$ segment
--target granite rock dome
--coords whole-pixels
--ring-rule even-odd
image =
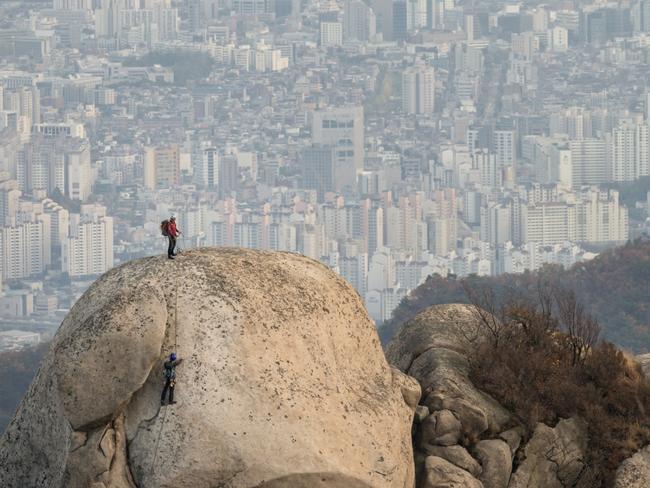
[[[341,278],[321,264],[300,255],[237,249],[204,249],[187,252],[173,262],[159,256],[132,261],[105,274],[80,298],[64,321],[41,368],[0,443],[0,480],[3,487],[129,488],[166,487],[388,487],[411,488],[414,482],[411,422],[420,394],[418,384],[386,363],[375,328],[355,290]],[[173,349],[186,361],[178,368],[177,405],[161,408],[162,362]]]

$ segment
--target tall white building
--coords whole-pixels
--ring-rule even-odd
[[[498,168],[514,167],[516,160],[516,131],[514,128],[506,127],[496,127],[493,133],[493,148],[497,161]]]
[[[571,189],[573,185],[573,167],[571,151],[568,144],[554,143],[549,146],[548,162],[549,166],[547,172],[548,177],[547,182],[552,183],[556,182],[564,189]]]
[[[591,114],[590,112],[585,110],[581,107],[571,107],[567,109],[550,114],[549,121],[549,131],[551,136],[560,135],[565,135],[572,140],[580,140],[592,137],[593,132]]]
[[[633,181],[641,177],[649,174],[649,154],[648,146],[649,140],[648,125],[642,124],[636,124],[629,121],[625,121],[612,131],[609,149],[609,153],[611,176],[612,181]]]
[[[604,183],[609,179],[608,162],[607,145],[606,141],[599,139],[590,138],[582,140],[570,141],[569,148],[571,152],[572,168],[572,180],[573,188],[579,188],[584,185],[592,185]]]
[[[21,191],[18,188],[18,181],[10,179],[0,182],[0,227],[15,225]]]
[[[406,27],[408,31],[419,29],[427,25],[427,0],[406,0],[406,13],[407,17],[406,22]]]
[[[92,10],[93,6],[93,0],[53,0],[53,9],[58,10]]]
[[[615,190],[601,190],[596,187],[592,187],[580,194],[580,201],[577,212],[577,240],[593,243],[625,242],[629,237],[628,209],[619,203],[619,193]]]
[[[103,274],[113,267],[114,260],[113,255],[113,218],[107,216],[105,207],[90,205],[82,205],[81,214],[70,214],[70,237],[65,241],[62,251],[62,270],[72,276],[83,276]]]
[[[575,241],[577,234],[576,207],[562,202],[545,202],[547,203],[532,204],[523,207],[521,220],[522,230],[522,238],[523,242],[534,242],[546,245],[561,243],[567,241]]]
[[[566,52],[568,49],[568,31],[565,27],[557,26],[549,30],[548,31],[548,43],[550,50],[557,52]]]
[[[42,274],[45,270],[45,226],[43,221],[32,221],[0,228],[0,263],[3,280],[12,279],[24,279]]]
[[[482,241],[486,241],[493,245],[500,245],[512,240],[512,217],[511,208],[506,205],[498,203],[492,203],[481,209],[480,224],[480,236]]]
[[[435,108],[435,71],[433,67],[421,65],[417,65],[407,68],[402,75],[402,108],[406,113],[419,114],[430,114],[434,112]]]
[[[159,40],[173,40],[177,38],[178,34],[180,18],[179,20],[178,10],[174,8],[158,8],[155,12],[155,18],[157,19],[158,33]]]
[[[197,159],[197,163],[194,168],[194,180],[197,184],[207,188],[215,188],[218,186],[219,176],[219,160],[220,158],[218,150],[212,147],[203,150]]]
[[[343,45],[343,25],[339,22],[320,22],[320,45],[324,47],[337,47]]]
[[[473,166],[479,173],[481,185],[489,189],[502,187],[503,182],[502,175],[502,170],[497,163],[496,155],[490,152],[486,149],[480,149],[472,154],[472,162]]]
[[[85,141],[65,151],[65,186],[64,193],[70,198],[74,200],[84,201],[90,196],[93,182],[93,176],[90,159],[90,148],[88,143]]]

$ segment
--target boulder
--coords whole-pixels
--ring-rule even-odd
[[[485,338],[484,329],[480,326],[475,309],[471,305],[452,304],[432,306],[419,314],[404,325],[386,348],[386,355],[389,362],[407,374],[417,379],[422,388],[423,396],[421,403],[427,406],[431,412],[442,410],[449,410],[459,419],[464,434],[476,437],[488,430],[495,433],[503,430],[510,423],[510,414],[492,398],[474,387],[468,377],[468,353],[476,342]]]
[[[562,419],[553,429],[541,423],[538,424],[529,442],[522,448],[524,459],[511,477],[509,488],[563,488],[569,486],[576,486],[585,472],[585,456],[587,445],[587,427],[585,422],[578,418]]]
[[[485,488],[507,488],[512,470],[512,455],[511,450],[507,443],[502,440],[496,439],[480,440],[474,447],[473,452],[475,457],[480,461],[482,468],[482,473],[479,479],[483,484]]]
[[[448,410],[440,410],[425,418],[420,425],[419,430],[419,445],[423,446],[432,445],[450,446],[458,443],[461,433],[461,425],[457,418]]]
[[[12,421],[0,440],[0,484],[6,488],[96,488],[243,487],[399,488],[413,486],[414,474],[410,427],[420,394],[419,384],[387,365],[375,328],[354,288],[325,266],[296,254],[223,248],[192,250],[172,261],[160,256],[140,259],[111,270],[90,287],[65,318],[38,373]],[[174,349],[185,361],[177,368],[176,406],[159,407],[163,361]]]
[[[447,410],[439,410],[433,414],[436,420],[434,437],[431,442],[438,445],[447,446],[457,444],[461,435],[461,423],[451,411]]]
[[[446,460],[458,467],[468,472],[476,478],[479,478],[482,472],[481,466],[468,452],[464,447],[458,445],[450,446],[440,446],[430,445],[423,448],[424,453],[429,456],[436,456]]]
[[[523,429],[519,427],[514,427],[516,428],[509,429],[499,434],[499,438],[507,443],[511,451],[513,457],[519,448],[522,438]]]
[[[483,488],[483,484],[467,472],[442,458],[434,456],[430,456],[425,459],[423,484],[422,482],[421,488]]]
[[[616,473],[614,488],[647,488],[650,484],[650,446],[648,446],[639,451],[632,456],[621,463]]]

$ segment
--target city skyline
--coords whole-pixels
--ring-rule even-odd
[[[578,1],[530,2],[429,0],[327,0],[53,0],[2,3],[0,18],[0,330],[17,330],[15,344],[50,337],[75,301],[99,275],[133,258],[165,253],[166,247],[159,223],[173,215],[178,219],[181,249],[205,246],[233,246],[301,253],[334,269],[355,287],[376,323],[389,319],[395,306],[430,275],[482,276],[533,271],[546,264],[572,265],[647,232],[650,201],[650,122],[650,0],[611,3]],[[648,186],[642,198],[630,203],[625,188],[641,181]]]

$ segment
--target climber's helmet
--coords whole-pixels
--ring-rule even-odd
[[[171,353],[170,358],[171,361],[175,361],[177,358],[176,353]]]

